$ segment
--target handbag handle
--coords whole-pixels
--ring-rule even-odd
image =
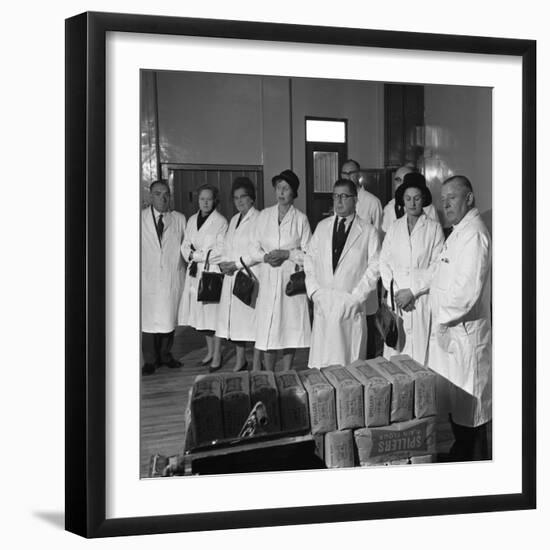
[[[392,311],[395,312],[394,296],[394,292],[393,288],[394,282],[393,277],[390,284],[390,294]]]
[[[240,261],[247,273],[250,277],[251,279],[255,279],[255,277],[253,273],[248,266],[244,262],[242,257],[240,257]]]
[[[206,256],[204,270],[202,271],[209,271],[209,257],[212,250],[210,249],[209,249]]]

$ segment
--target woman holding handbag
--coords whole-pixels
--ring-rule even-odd
[[[257,219],[260,213],[254,206],[256,195],[255,186],[248,177],[237,177],[234,181],[232,187],[232,193],[235,206],[238,212],[230,221],[228,231],[219,244],[222,254],[222,260],[219,265],[221,271],[225,274],[218,314],[216,337],[230,340],[235,344],[236,352],[236,358],[233,370],[236,372],[248,368],[245,353],[246,342],[254,341],[256,320],[255,309],[255,302],[258,286],[257,282],[259,266],[253,267],[254,263],[249,256],[249,251],[254,240]],[[239,285],[235,288],[240,276],[244,281],[244,293],[239,294]]]
[[[388,302],[399,318],[397,324],[399,333],[395,347],[385,346],[383,355],[387,358],[398,353],[407,354],[420,363],[425,363],[429,340],[431,317],[428,295],[428,289],[434,264],[439,258],[444,242],[443,232],[439,223],[428,217],[423,209],[431,204],[432,198],[423,175],[412,172],[405,175],[402,183],[396,191],[396,204],[403,207],[404,215],[392,223],[387,230],[380,256],[380,271],[383,284],[388,293]]]
[[[251,251],[252,262],[262,262],[259,280],[259,291],[256,307],[256,328],[255,347],[264,352],[264,363],[267,370],[274,370],[276,357],[279,350],[283,352],[283,369],[287,370],[291,368],[296,348],[306,348],[310,346],[311,328],[307,297],[304,291],[290,296],[286,294],[286,288],[292,274],[303,266],[304,255],[311,237],[310,225],[306,215],[293,206],[299,185],[299,180],[295,173],[290,170],[284,170],[281,174],[274,176],[272,182],[277,202],[274,206],[264,209],[258,217],[255,242]],[[253,368],[260,368],[257,363]]]
[[[218,202],[218,189],[210,185],[204,185],[198,188],[199,211],[189,218],[186,234],[181,247],[181,253],[184,259],[188,264],[186,277],[178,315],[178,324],[193,327],[200,332],[204,333],[207,346],[207,353],[201,364],[205,366],[211,363],[210,371],[221,369],[221,340],[214,335],[217,325],[219,301],[199,301],[198,293],[202,275],[204,270],[220,273],[218,265],[221,258],[219,242],[222,242],[228,226],[227,221],[216,209]]]

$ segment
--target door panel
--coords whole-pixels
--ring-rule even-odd
[[[229,167],[217,166],[213,167],[203,166],[199,167],[193,166],[189,168],[182,166],[169,168],[169,177],[170,185],[173,190],[174,204],[174,209],[184,214],[187,219],[198,211],[198,198],[197,189],[202,185],[207,184],[212,185],[219,190],[219,201],[218,211],[229,220],[236,212],[232,198],[231,188],[235,177],[246,176],[253,182],[256,188],[256,208],[261,210],[263,206],[263,171],[255,167]]]
[[[313,232],[318,222],[324,218],[332,214],[333,210],[332,192],[334,183],[339,177],[342,165],[347,158],[347,143],[306,142],[306,180],[307,202],[307,215]]]

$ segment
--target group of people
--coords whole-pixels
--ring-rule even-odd
[[[476,208],[472,185],[465,176],[453,176],[441,184],[442,209],[453,230],[446,240],[424,176],[410,167],[401,167],[394,173],[394,197],[383,210],[379,199],[365,188],[359,164],[351,159],[342,165],[340,177],[333,185],[333,215],[319,222],[312,236],[307,216],[294,206],[300,179],[289,169],[272,178],[276,204],[259,212],[255,207],[255,187],[249,179],[241,176],[233,181],[232,192],[237,213],[229,222],[217,211],[218,189],[207,184],[198,189],[199,211],[186,222],[184,215],[169,209],[170,189],[164,181],[156,181],[150,186],[152,206],[142,211],[142,324],[143,374],[152,374],[159,365],[177,368],[182,365],[170,354],[176,325],[191,326],[205,335],[207,352],[202,362],[212,373],[222,367],[221,339],[235,343],[235,371],[248,368],[244,347],[249,341],[254,343],[253,369],[273,370],[278,353],[282,355],[283,369],[291,369],[297,348],[309,348],[308,367],[317,368],[372,357],[376,352],[374,342],[377,310],[382,299],[393,309],[398,320],[398,341],[382,351],[386,357],[401,352],[440,373],[441,408],[449,408],[455,433],[454,459],[487,458],[487,423],[491,418],[491,343],[490,292],[491,240]],[[197,301],[198,286],[204,269],[224,273],[220,302]],[[257,296],[250,307],[232,293],[237,271],[250,270],[257,282]],[[292,274],[300,271],[305,275],[305,291],[289,295],[285,291]],[[309,299],[314,313],[311,321]]]

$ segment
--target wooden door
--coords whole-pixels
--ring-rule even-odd
[[[334,183],[340,176],[342,164],[347,160],[347,143],[310,142],[306,142],[306,165],[307,215],[313,232],[318,222],[333,213],[333,203],[332,196]]]
[[[253,166],[245,166],[179,165],[169,167],[169,182],[173,191],[174,203],[174,209],[184,214],[187,219],[198,211],[198,195],[197,190],[201,185],[208,184],[218,188],[220,201],[217,210],[229,220],[236,212],[233,201],[231,190],[234,179],[240,176],[248,177],[254,184],[256,188],[256,208],[263,209],[263,171],[261,167]]]

